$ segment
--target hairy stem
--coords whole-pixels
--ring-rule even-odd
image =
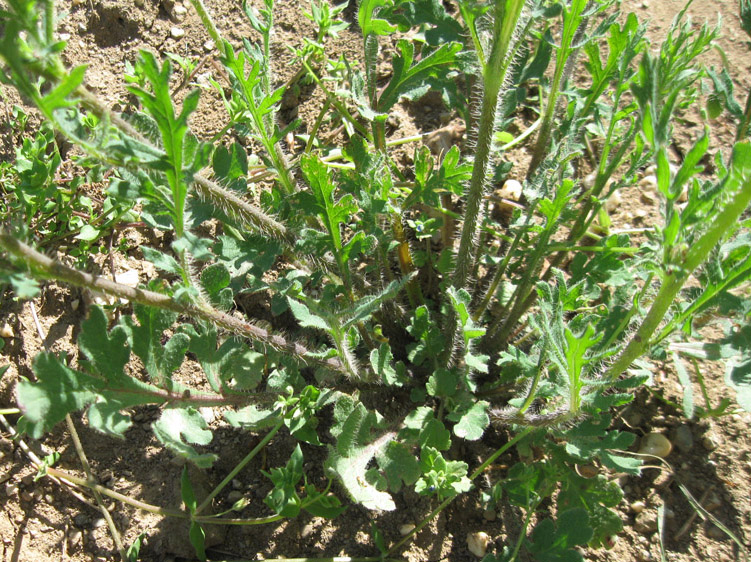
[[[131,287],[69,267],[38,252],[7,233],[0,231],[0,247],[21,260],[41,277],[56,279],[76,286],[88,288],[93,291],[147,305],[165,309],[190,317],[197,317],[238,335],[284,351],[304,362],[312,362],[346,375],[346,369],[337,358],[318,358],[302,345],[230,315],[219,311],[204,304],[183,304],[166,295],[143,289]]]
[[[636,333],[623,351],[603,376],[604,380],[615,380],[630,366],[633,361],[649,350],[652,337],[689,276],[698,266],[705,262],[711,251],[722,239],[727,232],[736,226],[737,222],[751,201],[751,177],[742,178],[741,187],[728,202],[709,228],[689,250],[680,266],[669,270],[665,275],[659,291],[647,315]]]

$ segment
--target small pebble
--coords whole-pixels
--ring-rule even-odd
[[[645,506],[644,502],[640,501],[636,501],[632,503],[631,503],[629,507],[632,511],[638,514],[639,513],[643,512],[646,506]]]
[[[82,532],[78,529],[73,529],[69,531],[67,539],[68,546],[72,548],[81,542],[82,536]]]
[[[415,528],[415,525],[410,523],[405,523],[407,524],[403,524],[399,527],[399,531],[401,535],[402,536],[406,536],[410,534]]]
[[[634,526],[636,531],[644,534],[655,532],[658,526],[658,522],[657,513],[653,511],[643,511],[636,516]]]
[[[679,450],[684,453],[688,453],[693,447],[693,437],[690,426],[683,424],[676,429],[674,437],[674,443]]]
[[[89,521],[89,516],[83,513],[80,513],[73,517],[74,526],[79,527],[83,527],[87,525]]]
[[[173,26],[170,30],[170,34],[172,38],[176,39],[180,39],[181,38],[185,35],[185,31],[181,28],[176,26]]]
[[[304,526],[300,532],[300,537],[302,538],[306,538],[311,535],[314,531],[316,527],[311,523],[309,523]]]
[[[30,474],[24,476],[21,480],[22,484],[27,487],[32,485],[34,482],[34,475]]]
[[[233,504],[243,498],[243,494],[241,491],[235,490],[230,492],[227,496],[227,500]]]
[[[231,484],[233,489],[236,490],[241,490],[243,487],[242,482],[236,478],[232,480]]]
[[[5,494],[10,497],[11,496],[15,495],[18,491],[18,485],[15,483],[7,483],[5,486]]]
[[[14,331],[12,327],[9,323],[5,322],[0,329],[0,337],[6,338],[10,338],[14,337]]]
[[[100,518],[95,519],[92,524],[92,528],[96,529],[102,527],[106,525],[106,521],[105,519],[100,517]]]
[[[45,494],[44,498],[45,500],[48,504],[52,504],[54,501],[54,496],[51,494]]]
[[[497,514],[495,510],[491,509],[485,509],[483,512],[483,518],[487,521],[491,522],[496,520],[497,516]]]
[[[615,191],[605,202],[604,205],[605,209],[608,213],[612,213],[618,209],[622,204],[622,199],[621,195],[619,191]]]
[[[34,494],[28,491],[24,491],[22,492],[21,492],[20,496],[23,501],[30,502],[34,499]]]
[[[487,548],[490,542],[490,536],[486,533],[481,531],[474,533],[467,533],[467,545],[470,552],[479,558],[483,558],[487,552]]]
[[[73,311],[77,311],[80,305],[80,299],[73,299],[70,304],[71,308]]]
[[[505,181],[498,194],[502,198],[514,201],[519,201],[521,197],[523,188],[522,189],[522,184],[518,181],[513,179],[509,179]]]
[[[212,40],[208,40],[203,43],[203,49],[208,52],[214,50],[215,46],[215,42]]]
[[[651,562],[653,558],[651,554],[648,550],[644,549],[639,549],[637,552],[637,558],[639,562]]]
[[[213,408],[207,407],[199,407],[199,412],[207,424],[211,424],[216,418],[216,413]]]
[[[718,441],[716,437],[711,435],[705,435],[702,439],[702,445],[706,450],[711,451],[715,450],[718,445]]]
[[[672,445],[668,439],[663,434],[657,433],[649,433],[642,438],[639,454],[651,455],[663,458],[666,458],[670,453],[672,449]]]
[[[185,16],[187,12],[187,8],[182,5],[178,4],[176,4],[173,9],[173,13],[176,17],[180,19]]]

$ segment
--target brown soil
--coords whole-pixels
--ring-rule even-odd
[[[660,560],[660,538],[652,523],[660,506],[664,507],[664,546],[670,562],[735,560],[740,549],[715,525],[698,517],[679,485],[683,486],[715,517],[751,548],[751,467],[750,414],[739,412],[718,419],[690,420],[655,395],[679,402],[682,391],[675,375],[666,367],[654,381],[653,392],[640,391],[634,403],[619,414],[617,424],[638,434],[661,432],[674,439],[677,431],[691,437],[692,446],[673,450],[666,466],[645,470],[640,477],[621,478],[626,497],[619,508],[625,527],[611,550],[584,550],[585,560]],[[87,83],[112,105],[128,96],[121,83],[126,61],[133,61],[139,48],[172,53],[202,62],[195,79],[213,70],[201,22],[187,2],[184,16],[176,16],[175,4],[166,0],[86,0],[60,3],[69,12],[60,24],[60,33],[70,36],[65,58],[69,64],[88,63]],[[47,478],[34,482],[34,470],[25,453],[3,428],[0,444],[0,561],[109,560],[117,556],[102,515]],[[211,556],[217,559],[255,559],[289,557],[376,556],[378,552],[369,533],[374,521],[390,543],[399,539],[401,525],[417,523],[436,505],[410,492],[400,495],[397,511],[380,515],[352,506],[344,517],[331,521],[307,517],[264,526],[223,528],[209,538]],[[147,408],[135,412],[135,424],[122,443],[93,432],[79,417],[74,420],[95,475],[109,488],[149,503],[180,508],[179,482],[182,463],[157,443],[149,428],[158,411]],[[8,323],[16,334],[6,339],[0,363],[12,365],[0,381],[0,408],[12,407],[15,381],[31,375],[31,359],[45,347],[76,357],[75,329],[86,313],[81,294],[50,283],[36,302],[45,339],[40,340],[28,304],[14,302],[6,295],[0,306],[0,325]],[[467,549],[466,534],[483,531],[492,536],[491,551],[513,543],[518,535],[521,517],[516,511],[485,515],[476,490],[456,500],[400,554],[413,562],[477,560]],[[145,532],[142,560],[193,559],[185,528],[177,522],[113,502],[111,512],[126,545]],[[696,3],[690,12],[698,22],[723,16],[723,37],[719,42],[726,52],[737,93],[751,89],[751,52],[738,23],[736,0],[718,0],[708,3]],[[219,498],[218,510],[229,505],[227,493],[239,492],[251,500],[240,516],[253,517],[269,513],[261,501],[271,486],[258,470],[283,464],[295,444],[290,437],[274,438],[265,457],[249,465]],[[192,473],[199,489],[220,481],[260,438],[220,424],[218,412],[204,411],[216,429],[211,448],[221,459],[207,473]],[[279,62],[275,70],[280,83],[290,77],[288,46],[299,46],[313,31],[298,2],[278,2],[274,52]],[[437,129],[454,117],[429,97],[419,103],[401,105],[390,122],[393,138]],[[650,23],[650,36],[657,45],[683,2],[672,0],[630,0],[624,4]],[[253,33],[237,1],[209,0],[208,4],[221,29],[235,45]],[[70,436],[62,424],[40,442],[25,441],[40,456],[56,450],[61,454],[60,467],[83,476]],[[222,129],[226,121],[223,102],[207,87],[192,128],[207,137]],[[285,101],[284,119],[303,118],[303,129],[311,127],[321,102],[316,93],[303,92]],[[614,219],[620,224],[648,223],[655,204],[628,192]],[[506,441],[506,434],[491,429],[480,444],[459,452],[472,466]],[[118,271],[137,267],[143,281],[154,273],[140,269],[140,233],[126,232],[130,251],[115,264]],[[701,120],[688,114],[676,134],[676,147],[688,147],[702,130]],[[342,33],[335,50],[355,61],[362,45],[355,26]],[[720,120],[712,122],[713,147],[726,152],[732,144],[732,127]],[[709,372],[709,395],[715,404],[730,393],[722,381],[722,373]],[[11,158],[16,139],[5,137],[0,157]],[[317,460],[322,452],[305,447],[305,461]],[[188,361],[181,375],[197,377]],[[183,37],[174,38],[173,26],[186,31]],[[12,92],[5,92],[11,103],[20,103]]]

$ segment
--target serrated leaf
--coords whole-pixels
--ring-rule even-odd
[[[545,519],[537,524],[530,537],[529,550],[539,562],[579,562],[583,560],[581,554],[572,547],[584,544],[591,538],[592,533],[587,512],[583,509],[571,509],[559,514],[557,519],[558,529],[551,519]]]
[[[224,414],[225,419],[234,427],[240,427],[252,431],[256,431],[276,425],[279,421],[279,412],[272,410],[260,410],[254,405],[250,405],[236,411],[226,411]]]
[[[421,472],[419,462],[415,456],[404,444],[392,440],[376,457],[378,464],[381,469],[384,473],[387,481],[389,490],[393,492],[400,492],[403,483],[408,486],[414,484],[420,476]]]
[[[165,353],[161,341],[164,331],[171,327],[177,317],[176,313],[156,308],[134,303],[135,317],[138,323],[134,322],[133,317],[127,316],[123,317],[121,321],[128,333],[128,339],[133,351],[143,362],[150,376],[160,381],[172,373],[164,368],[163,361]],[[183,341],[187,346],[188,342]]]
[[[151,425],[155,435],[166,446],[178,454],[202,468],[209,468],[218,457],[213,454],[199,454],[190,444],[207,445],[213,438],[212,432],[208,430],[206,422],[197,410],[193,408],[168,408],[163,411],[161,417]]]
[[[371,350],[370,359],[371,365],[374,371],[379,377],[383,383],[389,386],[396,386],[401,387],[409,380],[405,372],[405,368],[403,362],[398,362],[395,367],[392,364],[393,358],[390,346],[387,342],[383,342],[379,348]]]
[[[82,409],[90,405],[88,415],[91,427],[119,438],[131,425],[129,416],[120,412],[126,408],[141,404],[161,404],[167,401],[162,390],[119,372],[111,371],[107,379],[96,377],[71,369],[55,356],[45,352],[35,358],[33,366],[37,379],[36,384],[25,380],[19,382],[17,396],[24,414],[27,431],[34,436],[39,436],[64,418],[66,414]]]
[[[141,250],[145,259],[154,265],[158,269],[167,273],[178,276],[181,275],[182,269],[174,257],[171,256],[152,248],[145,246],[141,246]]]
[[[290,297],[287,297],[288,304],[295,317],[302,327],[315,328],[329,332],[330,328],[324,319],[312,313],[306,305]]]
[[[95,371],[108,378],[112,378],[123,375],[123,370],[130,357],[130,348],[127,344],[127,331],[121,326],[117,326],[108,333],[108,320],[102,309],[98,305],[90,308],[89,316],[81,324],[81,330],[77,342],[80,350],[85,354]]]
[[[353,455],[347,457],[340,455],[334,447],[329,446],[329,457],[326,462],[326,468],[333,471],[337,476],[353,500],[359,503],[368,509],[375,510],[392,511],[397,508],[392,498],[387,492],[378,490],[375,486],[368,481],[366,476],[367,466],[373,457],[394,438],[394,433],[386,433],[372,443],[356,450]]]

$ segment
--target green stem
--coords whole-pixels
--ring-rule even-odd
[[[521,530],[513,551],[509,559],[510,561],[515,561],[526,536],[526,531],[539,503],[539,501],[535,506],[535,507],[527,510],[525,516]]]
[[[468,477],[472,482],[485,471],[496,459],[513,446],[532,432],[536,428],[527,427],[497,450]],[[429,523],[433,519],[451,503],[456,495],[445,500],[424,519],[407,535],[395,544],[386,552],[386,556],[391,555]]]
[[[202,0],[189,0],[195,9],[208,33],[214,42],[216,47],[223,56],[225,56],[225,44],[223,39],[212,19]]]
[[[744,140],[749,132],[749,127],[751,123],[751,91],[748,92],[745,109],[743,117],[741,122],[738,128],[736,139],[738,141]]]
[[[241,470],[250,462],[277,433],[284,423],[283,417],[277,423],[266,435],[237,465],[212,491],[195,510],[195,515],[199,514],[202,510],[206,508],[211,502],[221,491],[226,485],[230,483]]]
[[[55,13],[54,0],[45,0],[44,5],[44,26],[45,40],[48,46],[54,42],[54,35]]]
[[[651,338],[691,273],[700,265],[705,262],[710,253],[728,231],[736,226],[739,219],[751,201],[751,178],[743,178],[740,188],[736,194],[728,200],[726,207],[721,211],[709,228],[689,250],[680,268],[671,269],[666,273],[659,291],[648,313],[638,330],[624,350],[603,376],[604,380],[614,380],[628,368],[633,361],[649,350]]]
[[[141,510],[160,515],[188,519],[190,515],[183,511],[166,508],[139,501],[124,495],[105,487],[85,479],[77,477],[61,470],[50,467],[46,469],[47,474],[79,486],[91,489],[103,495],[122,502],[137,508]]]
[[[580,20],[580,15],[587,4],[587,0],[573,0],[569,14],[564,6],[564,20],[561,44],[557,52],[556,65],[548,99],[542,119],[542,123],[531,161],[528,168],[527,175],[528,180],[534,175],[547,152],[548,143],[552,130],[554,118],[557,106],[561,87],[568,78],[567,74],[572,70],[571,60],[578,49],[571,46],[577,36],[584,33],[587,25],[587,18]]]
[[[452,283],[456,287],[462,288],[474,266],[480,207],[483,199],[492,145],[496,111],[500,92],[506,77],[506,72],[510,65],[512,36],[525,1],[517,0],[510,5],[510,13],[504,13],[501,2],[496,5],[493,42],[493,46],[484,76],[484,92],[472,174],[468,188],[464,214],[464,220]]]

